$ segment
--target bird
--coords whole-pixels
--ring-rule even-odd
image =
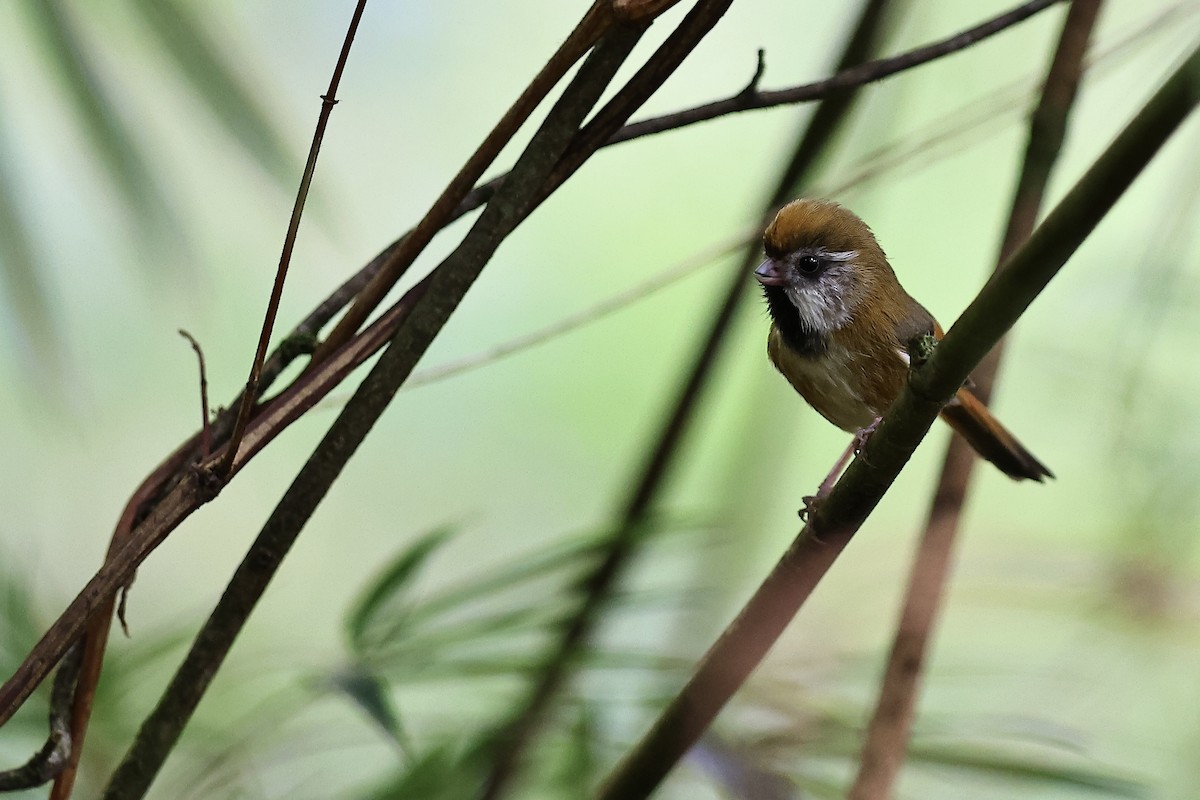
[[[844,467],[861,447],[904,387],[910,364],[908,343],[925,334],[940,340],[944,332],[931,314],[903,289],[873,232],[859,216],[834,201],[806,197],[783,205],[763,234],[764,260],[754,273],[764,297],[771,322],[767,348],[771,362],[808,404],[832,424],[856,436],[815,497],[805,498],[806,505],[827,495]],[[962,387],[939,414],[980,455],[1012,479],[1041,481],[1055,476],[998,421],[967,386]]]

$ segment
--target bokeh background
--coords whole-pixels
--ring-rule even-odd
[[[466,746],[513,704],[587,554],[579,545],[611,522],[714,307],[728,256],[700,258],[745,236],[810,107],[744,113],[603,151],[505,243],[421,365],[432,368],[535,332],[675,270],[679,277],[616,311],[479,369],[401,393],[312,520],[151,795],[155,797],[454,797]],[[4,234],[0,338],[0,657],[6,674],[95,569],[128,493],[198,422],[196,362],[178,328],[203,344],[214,405],[232,399],[249,366],[305,150],[353,4],[174,0],[167,19],[148,2],[76,3],[0,3],[0,149]],[[1186,799],[1200,795],[1200,586],[1195,545],[1200,489],[1196,313],[1200,313],[1200,127],[1191,119],[1017,326],[994,406],[1059,480],[1032,487],[980,469],[900,796],[942,798],[1143,796]],[[804,406],[765,360],[766,317],[755,303],[740,317],[665,499],[660,531],[630,577],[537,751],[526,797],[577,797],[612,765],[798,531],[795,510],[845,444],[845,437]],[[414,222],[577,19],[585,3],[442,1],[368,4],[326,140],[279,317],[282,331]],[[871,223],[908,290],[948,325],[990,271],[1025,142],[1024,117],[1066,12],[1056,7],[970,50],[869,87],[812,190],[846,203]],[[735,797],[729,764],[761,770],[779,797],[839,797],[875,694],[900,595],[947,434],[936,429],[764,666],[719,722],[704,754],[679,768],[662,797]],[[259,527],[337,411],[335,401],[297,424],[144,563],[129,603],[133,639],[114,638],[79,794],[96,793]],[[857,12],[850,3],[740,0],[644,111],[670,111],[737,92],[765,49],[764,89],[823,78]],[[1060,197],[1200,36],[1200,3],[1114,0],[1106,3],[1050,202]],[[1003,11],[1003,1],[903,3],[882,50],[895,54]],[[368,688],[347,619],[379,573],[422,540],[431,554],[396,590],[372,646]],[[0,733],[0,768],[23,762],[45,733],[42,694]],[[465,231],[462,223],[441,235],[413,272],[424,273]],[[637,51],[647,55],[688,4],[658,23]],[[247,101],[221,108],[235,93],[210,66],[221,65]],[[190,55],[197,36],[212,49]]]

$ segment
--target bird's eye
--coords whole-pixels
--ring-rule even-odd
[[[797,268],[800,273],[807,276],[815,275],[821,269],[821,263],[819,259],[811,255],[807,255],[799,258],[796,263]]]

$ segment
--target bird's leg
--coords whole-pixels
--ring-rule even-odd
[[[799,513],[801,519],[806,520],[819,503],[829,495],[841,474],[855,455],[860,452],[881,421],[881,417],[876,417],[872,423],[856,432],[851,442],[820,485],[816,495],[803,497],[804,507]]]

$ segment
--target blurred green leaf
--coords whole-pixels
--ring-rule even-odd
[[[1103,792],[1114,796],[1140,798],[1149,796],[1150,788],[1146,783],[1111,769],[1086,764],[1079,758],[1038,748],[1018,747],[1005,743],[978,743],[957,741],[944,743],[916,740],[910,748],[910,757],[913,761],[968,769],[980,772],[992,773],[999,777],[1023,780],[1038,783],[1052,783]]]
[[[345,626],[352,651],[359,655],[368,644],[368,629],[379,622],[385,615],[391,619],[404,618],[408,608],[407,590],[428,559],[454,532],[454,528],[444,527],[435,530],[419,539],[399,554],[374,582],[367,587],[349,613]]]
[[[38,619],[34,606],[34,592],[21,563],[21,559],[6,553],[0,557],[0,630],[4,631],[0,638],[0,668],[6,676],[14,672],[29,649],[40,637],[43,631],[43,621]]]
[[[409,750],[397,710],[391,696],[390,689],[386,681],[362,665],[355,665],[337,672],[330,679],[331,686],[346,696],[365,713],[386,734],[408,755]]]
[[[18,192],[18,182],[11,166],[15,161],[9,154],[7,131],[3,128],[4,116],[0,114],[0,270],[3,274],[7,305],[19,322],[19,332],[30,345],[21,352],[38,374],[49,378],[58,377],[62,366],[62,348],[57,336],[52,311],[39,271],[34,247],[21,216],[22,201]]]
[[[295,180],[300,170],[289,153],[283,137],[275,128],[263,106],[255,98],[253,92],[238,76],[236,71],[186,5],[175,0],[133,0],[133,6],[142,17],[165,54],[172,59],[191,90],[205,101],[212,112],[232,135],[262,168],[282,183]]]
[[[477,642],[498,638],[503,639],[519,633],[543,629],[562,617],[562,608],[552,608],[543,603],[532,602],[525,606],[502,609],[455,621],[425,628],[414,635],[380,642],[379,650],[386,651],[389,645],[397,645],[405,649],[427,654],[466,642]]]
[[[565,751],[560,763],[555,782],[560,797],[583,797],[589,794],[599,769],[596,747],[601,738],[593,710],[588,702],[579,702],[576,707],[573,721],[564,738]]]
[[[418,760],[396,777],[381,787],[363,795],[370,800],[409,800],[413,798],[424,800],[457,800],[473,797],[477,791],[478,771],[455,745],[445,744],[430,749]]]
[[[121,118],[117,110],[118,106],[101,77],[88,58],[83,40],[79,37],[60,0],[26,0],[25,4],[31,19],[72,100],[71,106],[88,135],[87,139],[105,165],[112,181],[134,210],[136,219],[145,231],[160,235],[164,230],[177,231],[179,226],[168,210],[165,196],[151,170],[136,149],[133,131]]]
[[[423,622],[438,616],[459,610],[464,606],[489,599],[508,590],[527,586],[529,582],[543,578],[562,570],[581,568],[591,562],[591,557],[597,552],[598,538],[592,534],[550,545],[543,552],[522,554],[505,565],[497,565],[473,580],[434,594],[413,611],[412,618]]]

